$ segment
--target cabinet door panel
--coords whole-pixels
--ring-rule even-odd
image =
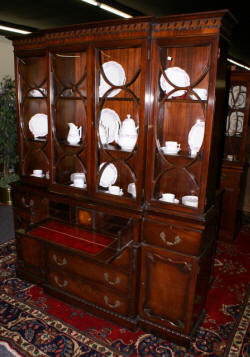
[[[154,249],[144,246],[142,249],[142,286],[140,298],[140,305],[139,309],[141,314],[144,318],[153,322],[161,324],[171,328],[186,332],[190,329],[190,323],[192,312],[192,302],[194,294],[194,288],[196,279],[197,265],[197,260],[190,257],[177,254],[159,249]]]

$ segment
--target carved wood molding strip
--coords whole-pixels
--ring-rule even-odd
[[[203,29],[216,28],[220,28],[221,24],[221,17],[215,17],[213,18],[196,19],[186,20],[172,21],[156,23],[153,24],[153,31],[157,32],[158,31],[170,31],[174,30],[178,31],[189,30],[196,30]]]
[[[73,39],[77,40],[78,39],[89,41],[95,39],[96,36],[98,39],[107,38],[107,34],[109,36],[114,34],[123,36],[127,34],[136,33],[146,34],[150,28],[150,23],[146,22],[141,22],[139,23],[126,23],[92,27],[87,27],[85,26],[73,28],[67,31],[64,30],[60,31],[54,31],[46,33],[40,33],[25,37],[16,39],[13,39],[14,46],[25,46],[32,45],[33,43],[40,44],[46,43],[47,45],[53,41],[63,41],[63,43],[68,39],[72,40]]]

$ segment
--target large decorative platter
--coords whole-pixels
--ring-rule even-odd
[[[243,129],[244,117],[244,113],[236,111],[235,111],[230,114],[230,118],[228,115],[227,120],[227,127],[226,131],[229,136],[238,135],[239,135],[242,133]]]
[[[111,163],[107,165],[102,172],[100,179],[100,183],[99,181],[100,186],[104,187],[108,187],[112,185],[116,182],[118,174],[117,171],[116,166]],[[105,163],[104,161],[99,167],[99,171],[101,171],[102,168]]]
[[[39,137],[43,137],[47,135],[48,133],[48,117],[46,114],[40,113],[36,113],[38,114],[33,115],[30,120],[29,123],[29,128],[35,138]]]
[[[229,96],[229,106],[233,108],[245,108],[246,104],[246,87],[244,86],[234,86],[231,92],[231,90],[230,89]]]
[[[126,80],[125,72],[122,66],[117,62],[113,61],[110,61],[103,64],[102,67],[105,74],[105,75],[109,81],[111,83],[115,86],[121,86],[125,84]],[[99,95],[100,97],[104,96],[104,95],[111,87],[105,80],[102,75],[100,76]],[[109,97],[113,97],[117,95],[122,90],[120,89],[114,89],[106,96]]]
[[[112,143],[113,141],[117,141],[120,127],[121,123],[119,115],[113,110],[108,108],[104,108],[101,112],[99,124],[99,134],[101,142],[104,146],[104,144]]]
[[[203,142],[205,127],[205,122],[198,119],[196,122],[197,123],[193,125],[189,132],[188,139],[188,143],[191,150],[195,150],[197,152],[199,151],[201,146]]]
[[[170,67],[164,71],[165,75],[169,80],[173,84],[178,87],[186,87],[190,85],[190,79],[188,74],[182,69],[178,67]],[[173,86],[168,83],[164,77],[163,73],[160,78],[160,85],[162,89],[166,94],[173,90],[174,88]],[[186,90],[177,90],[170,95],[169,98],[174,97],[183,96],[186,92]]]

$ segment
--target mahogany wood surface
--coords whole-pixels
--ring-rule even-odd
[[[13,185],[13,196],[18,256],[17,276],[42,285],[48,293],[129,328],[140,327],[181,344],[188,344],[202,318],[211,275],[218,225],[219,200],[216,179],[219,171],[219,143],[222,133],[225,72],[226,37],[230,35],[232,24],[228,10],[157,18],[150,17],[85,24],[50,30],[13,39],[15,58],[20,167],[20,182]],[[191,153],[189,135],[197,120],[204,124],[204,136],[195,152]],[[107,237],[113,242],[101,247],[99,252],[78,248],[77,239],[83,239],[82,231],[95,248],[100,242],[94,238]],[[186,72],[190,82],[179,83],[175,76],[170,80],[167,70],[174,67]],[[180,151],[169,154],[162,149],[168,140],[180,143]],[[186,195],[197,196],[197,206],[186,205],[181,199]],[[69,141],[69,127],[74,127],[79,137],[75,143]],[[161,200],[162,193],[175,194],[175,201],[169,202]],[[86,177],[81,187],[76,187],[74,180],[78,175]],[[44,123],[40,116],[33,126],[31,118],[38,113],[48,116]],[[118,195],[111,194],[108,188],[116,184],[121,190]],[[52,225],[58,232],[43,233],[45,228]],[[34,175],[34,170],[43,170],[40,177]],[[127,124],[130,129],[123,131]],[[127,141],[123,144],[123,134]]]

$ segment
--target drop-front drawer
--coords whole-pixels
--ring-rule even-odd
[[[125,315],[127,315],[129,311],[128,306],[128,298],[124,296],[117,294],[113,291],[105,288],[98,284],[91,284],[88,282],[72,276],[64,272],[50,271],[48,279],[50,284],[61,291],[66,292],[83,299],[91,303],[105,308],[108,310]]]
[[[62,250],[58,250],[50,247],[49,252],[49,265],[54,266],[70,273],[76,274],[86,279],[100,283],[107,287],[116,289],[126,294],[128,290],[128,286],[129,276],[128,278],[129,271],[125,273],[118,270],[112,268],[112,262],[110,265],[104,264],[103,265],[87,260],[82,257],[75,254],[70,254]]]
[[[199,254],[201,250],[202,231],[191,230],[183,227],[179,227],[147,219],[143,223],[143,238],[147,243],[155,245],[161,247],[189,254]]]

